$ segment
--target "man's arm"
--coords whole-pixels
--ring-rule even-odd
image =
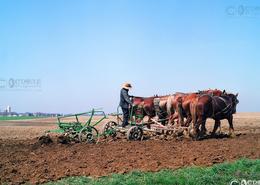
[[[122,94],[123,92],[123,96],[126,101],[131,105],[132,105],[132,101],[131,101],[127,92],[128,91],[123,91]]]

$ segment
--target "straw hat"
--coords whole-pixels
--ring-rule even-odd
[[[122,88],[128,89],[128,90],[132,88],[132,85],[129,83],[124,83],[122,86]]]

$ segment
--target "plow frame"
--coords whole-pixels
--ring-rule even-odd
[[[54,130],[50,130],[46,132],[46,134],[51,133],[63,134],[61,135],[70,138],[68,139],[75,140],[81,142],[98,142],[100,135],[98,131],[95,127],[105,119],[107,118],[105,112],[100,109],[92,109],[91,111],[83,112],[84,113],[70,114],[66,115],[57,117],[57,124],[59,128]],[[79,117],[81,116],[89,116],[89,117],[85,123],[80,122]],[[72,122],[63,122],[62,120],[66,118],[71,118],[74,117],[76,121]],[[92,121],[94,116],[101,116],[101,118],[96,121]]]
[[[136,116],[133,114],[134,108],[135,107],[130,107],[130,124],[129,122],[130,127],[126,128],[118,127],[119,124],[123,121],[121,117],[119,116],[121,115],[119,112],[120,106],[118,106],[117,110],[117,114],[113,115],[116,116],[116,122],[112,121],[110,121],[104,125],[103,131],[103,135],[106,136],[106,135],[110,136],[115,137],[118,132],[126,134],[128,140],[142,140],[144,132],[157,133],[155,134],[170,133],[176,133],[181,130],[187,130],[190,128],[177,125],[163,125],[162,122],[165,121],[169,120],[169,118],[155,120],[157,119],[152,118],[150,122],[146,122],[143,120],[144,116],[142,113],[140,116]],[[140,123],[137,123],[137,118],[142,120],[141,121]],[[149,124],[150,128],[147,128]]]

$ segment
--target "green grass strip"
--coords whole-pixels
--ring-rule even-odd
[[[158,172],[146,172],[134,171],[130,173],[126,174],[114,174],[106,177],[96,178],[92,178],[83,176],[75,177],[70,177],[59,180],[60,181],[46,183],[45,185],[81,185],[85,184],[90,185],[170,185],[228,185],[232,180],[236,180],[240,183],[233,183],[233,185],[240,184],[242,179],[248,180],[252,180],[259,181],[258,183],[260,184],[260,160],[240,159],[233,163],[227,163],[217,164],[210,167],[191,167],[175,170],[162,170]]]
[[[0,116],[0,121],[5,121],[14,120],[18,120],[31,119],[46,118],[48,117],[42,116],[37,117],[31,116],[9,116],[11,117],[5,116]]]

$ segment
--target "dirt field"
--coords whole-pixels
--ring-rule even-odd
[[[56,128],[55,119],[46,119],[14,121],[4,121],[0,122],[0,183],[7,182],[11,184],[21,184],[27,182],[35,184],[59,179],[63,177],[84,175],[91,176],[102,176],[114,173],[125,173],[133,170],[154,171],[167,168],[174,169],[192,165],[209,166],[215,163],[220,163],[226,161],[232,161],[244,157],[255,159],[260,157],[260,113],[239,113],[235,115],[234,125],[237,136],[234,138],[212,139],[207,139],[200,141],[193,141],[189,139],[149,140],[134,142],[129,142],[124,139],[113,141],[106,140],[98,144],[60,144],[55,142],[47,145],[40,145],[37,141],[37,137],[41,136],[45,130]],[[222,122],[222,131],[228,131],[228,125],[226,121]],[[207,125],[209,130],[212,129],[212,121],[209,121]]]

